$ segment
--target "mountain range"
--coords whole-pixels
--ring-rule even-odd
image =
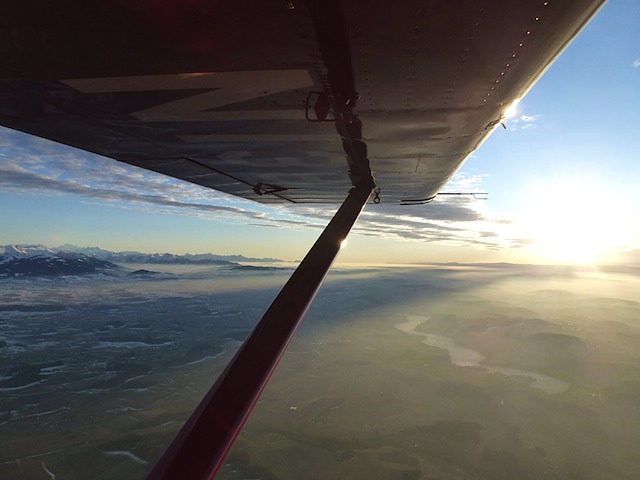
[[[232,267],[241,267],[238,261],[265,262],[275,262],[279,260],[271,259],[248,258],[241,255],[224,256],[211,254],[179,255],[167,253],[157,253],[151,254],[130,251],[124,252],[114,252],[95,247],[79,247],[68,244],[53,249],[43,245],[8,245],[0,246],[0,277],[18,277],[23,276],[32,277],[94,274],[98,273],[110,275],[117,274],[123,269],[119,264],[166,264],[201,265],[220,265]]]
[[[50,249],[42,245],[6,245],[0,247],[0,277],[16,277],[25,276],[29,277],[94,274],[96,273],[111,274],[115,273],[122,268],[111,262],[103,260],[81,253]]]
[[[194,264],[233,265],[239,262],[279,262],[282,260],[271,258],[258,258],[246,257],[242,255],[218,255],[209,253],[201,254],[188,254],[180,255],[168,253],[153,253],[151,254],[133,251],[114,252],[96,247],[80,247],[70,244],[65,244],[53,250],[81,253],[92,256],[99,259],[116,263],[136,263],[159,264]]]

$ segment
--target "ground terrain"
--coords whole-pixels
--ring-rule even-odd
[[[634,479],[640,469],[636,448],[640,441],[640,304],[637,297],[640,277],[630,274],[510,265],[437,267],[338,269],[331,274],[219,475],[220,479],[321,479],[332,478],[429,479]],[[0,479],[91,479],[142,478],[287,278],[288,272],[233,270],[217,267],[171,266],[162,277],[99,277],[1,280],[0,293]],[[455,363],[456,347],[479,354],[480,364],[464,367]],[[552,394],[540,387],[533,375],[551,378],[567,386]],[[429,345],[432,339],[446,339],[448,348]],[[402,324],[413,318],[414,330],[403,332]]]

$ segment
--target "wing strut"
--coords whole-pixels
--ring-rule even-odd
[[[195,480],[212,479],[221,466],[226,456],[258,398],[276,367],[289,342],[310,305],[331,265],[375,186],[372,182],[364,182],[351,189],[346,199],[333,218],[229,364],[174,439],[148,476],[148,480],[186,479]]]

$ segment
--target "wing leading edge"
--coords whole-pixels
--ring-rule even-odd
[[[10,5],[0,21],[9,38],[0,70],[0,124],[224,192],[266,203],[291,202],[341,202],[350,187],[375,176],[383,202],[418,203],[433,197],[499,122],[510,104],[522,96],[601,5],[601,0],[548,0],[469,2],[389,2],[337,1],[226,2],[136,1],[98,2],[31,0]],[[328,103],[327,121],[308,121],[304,114],[314,116],[320,98]]]

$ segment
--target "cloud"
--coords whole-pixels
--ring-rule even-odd
[[[269,208],[254,202],[230,196],[220,192],[191,184],[102,157],[0,127],[0,141],[3,146],[0,152],[0,190],[19,194],[74,195],[88,201],[107,202],[117,207],[145,210],[151,209],[155,212],[195,216],[206,218],[225,218],[238,221],[255,222],[277,226],[282,225],[281,220],[273,213],[278,213],[278,209]]]
[[[108,202],[114,206],[207,218],[223,218],[267,228],[323,228],[334,215],[339,205],[302,205],[268,206],[222,193],[81,151],[9,130],[0,130],[0,140],[4,145],[0,159],[0,189],[21,194],[74,195],[89,201]],[[361,235],[406,241],[434,242],[441,241],[497,247],[504,245],[504,237],[497,233],[508,220],[485,217],[481,210],[482,201],[466,197],[438,197],[431,204],[410,206],[390,205],[367,205],[353,231]],[[481,192],[484,176],[462,171],[456,174],[445,189],[452,192]]]
[[[475,174],[464,171],[460,171],[446,184],[444,191],[453,192],[477,192],[482,191],[482,184],[484,180],[489,175],[485,174]]]
[[[534,128],[538,125],[536,123],[542,115],[541,114],[533,115],[522,114],[507,120],[505,124],[509,130],[524,130]]]
[[[354,229],[354,233],[365,236],[382,238],[398,241],[417,241],[423,243],[441,242],[498,248],[507,245],[499,231],[505,230],[503,225],[511,224],[509,220],[487,218],[476,208],[481,205],[481,201],[460,197],[442,197],[429,204],[407,206],[378,204],[380,205],[368,204],[362,213]],[[290,208],[300,217],[317,220],[322,226],[328,222],[336,210],[335,206],[319,206],[295,205]]]
[[[632,64],[633,67],[636,68],[640,68],[640,58],[639,58],[635,60]]]
[[[263,220],[267,217],[266,213],[249,211],[241,208],[203,203],[181,201],[168,196],[132,191],[98,188],[81,184],[73,181],[48,178],[39,174],[4,169],[0,168],[0,188],[10,191],[18,191],[23,194],[27,190],[35,190],[51,194],[62,194],[77,195],[84,198],[114,202],[127,202],[135,204],[152,205],[177,209],[188,209],[197,211],[213,213],[234,214],[255,219]]]

